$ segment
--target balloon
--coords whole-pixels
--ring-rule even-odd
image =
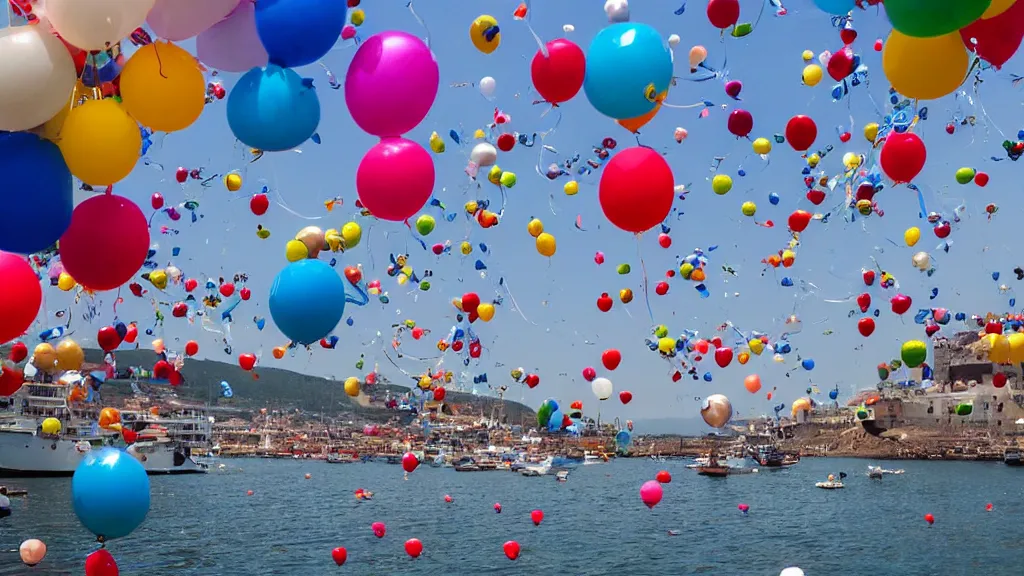
[[[1010,7],[1015,5],[1016,0],[992,0],[990,5],[979,19],[990,19],[1005,13]]]
[[[21,543],[19,550],[20,557],[23,563],[29,566],[34,566],[42,562],[46,554],[47,550],[46,544],[37,539],[28,539]]]
[[[66,338],[60,342],[56,348],[57,364],[59,369],[65,371],[76,371],[80,369],[85,360],[84,350],[72,339]]]
[[[903,133],[890,133],[883,144],[879,159],[882,170],[889,177],[897,183],[906,183],[912,181],[922,170],[927,157],[927,152],[924,144],[916,134],[907,132]]]
[[[235,137],[247,146],[267,151],[282,151],[292,149],[307,140],[315,132],[320,121],[320,103],[315,89],[292,70],[270,64],[264,69],[254,68],[241,77],[230,92],[227,105],[228,123]]]
[[[410,473],[414,471],[418,467],[419,463],[419,459],[412,452],[407,452],[403,455],[401,463],[403,468],[405,472]]]
[[[328,53],[338,39],[346,20],[347,3],[334,0],[261,0],[256,3],[255,20],[259,38],[267,52],[271,63],[284,68],[291,68],[315,63]]]
[[[225,19],[239,4],[239,0],[157,0],[154,6],[147,16],[146,22],[155,35],[171,41],[180,41],[193,37]]]
[[[0,130],[11,131],[24,131],[43,124],[58,114],[66,106],[70,108],[68,101],[76,84],[77,76],[74,62],[63,43],[40,25],[8,27],[0,30],[0,78],[5,79],[0,85]]]
[[[477,313],[480,319],[485,322],[489,322],[494,316],[496,308],[493,304],[488,302],[484,302],[479,305],[477,309]]]
[[[546,232],[543,232],[536,237],[536,248],[539,254],[546,257],[550,257],[554,255],[556,251],[556,240],[554,236]]]
[[[817,128],[815,122],[810,117],[803,115],[795,115],[787,123],[785,131],[785,137],[794,150],[802,152],[808,150],[813,144],[817,135]]]
[[[359,164],[356,175],[356,186],[361,203],[374,216],[381,219],[400,222],[406,220],[422,208],[432,193],[435,175],[433,160],[425,149],[415,142],[401,138],[385,138],[367,152]]]
[[[535,526],[539,526],[543,520],[544,516],[543,510],[536,509],[531,512],[531,519]]]
[[[477,84],[480,91],[483,96],[488,99],[492,98],[496,89],[496,80],[492,77],[488,76],[481,79]]]
[[[142,144],[141,135],[138,125],[114,99],[90,100],[70,111],[60,133],[59,146],[70,172],[84,182],[96,186],[105,186],[115,184],[127,176],[133,169],[139,157]]]
[[[610,25],[599,32],[593,40],[587,52],[584,91],[591,104],[601,113],[615,119],[635,118],[643,115],[655,107],[655,98],[668,90],[673,70],[672,53],[660,34],[653,28],[645,24],[624,22]]]
[[[731,418],[732,414],[732,408],[731,403],[725,395],[718,394],[714,394],[707,397],[704,401],[700,412],[703,419],[707,425],[716,428],[720,428],[726,425]]]
[[[615,122],[624,128],[635,134],[644,126],[650,122],[657,114],[660,110],[662,105],[659,102],[653,109],[640,117],[627,119],[617,119]]]
[[[78,205],[73,212],[71,224],[60,240],[59,251],[64,270],[85,288],[98,291],[115,289],[131,279],[144,263],[148,253],[150,240],[148,222],[138,206],[126,198],[111,194],[102,194],[90,198]]]
[[[822,68],[816,64],[807,64],[803,70],[802,75],[802,81],[808,86],[816,86],[821,80],[823,76]]]
[[[901,359],[908,368],[915,368],[923,364],[927,356],[927,346],[924,342],[917,340],[910,340],[903,343],[901,347]]]
[[[338,566],[342,565],[346,562],[347,558],[347,550],[343,547],[337,547],[332,550],[332,558]]]
[[[606,378],[598,377],[591,382],[592,386],[592,391],[599,400],[606,400],[611,397],[613,390],[612,382]]]
[[[610,222],[622,230],[636,233],[643,232],[661,223],[669,215],[674,199],[674,179],[671,168],[662,156],[651,148],[634,147],[615,154],[603,169],[599,187],[599,198],[603,212]]]
[[[277,275],[271,288],[269,302],[270,312],[275,324],[284,335],[297,344],[309,345],[329,335],[340,321],[344,312],[346,300],[344,282],[334,269],[328,263],[313,259],[307,259],[288,264]]]
[[[966,48],[991,64],[998,69],[1014,55],[1024,40],[1024,2],[1008,0],[995,0],[982,18],[963,28],[959,32],[962,41]],[[1003,10],[996,14],[988,15],[998,4],[1004,5]]]
[[[387,31],[373,35],[360,45],[347,71],[345,81],[345,98],[350,114],[358,126],[366,132],[382,138],[400,136],[410,131],[423,121],[436,98],[439,82],[439,68],[432,52],[422,40],[408,33],[397,31]]]
[[[5,343],[21,336],[33,324],[42,302],[42,287],[32,268],[24,258],[4,252],[0,252],[0,312],[0,343]]]
[[[500,44],[501,38],[498,23],[494,17],[489,15],[481,15],[472,22],[470,28],[469,33],[472,44],[476,49],[485,54],[490,54],[494,52]]]
[[[660,483],[656,480],[651,480],[646,482],[641,486],[640,493],[641,500],[648,508],[652,509],[663,499],[663,489]]]
[[[908,247],[912,247],[917,244],[919,240],[921,235],[921,230],[917,227],[910,227],[905,231],[904,236],[905,242]]]
[[[956,91],[963,82],[967,72],[970,59],[959,34],[953,32],[939,36],[924,38],[909,36],[893,29],[884,45],[882,60],[883,70],[888,80],[894,89],[905,97],[913,99],[936,99]]]
[[[515,560],[519,557],[521,549],[520,545],[515,541],[510,540],[505,542],[503,546],[503,550],[507,558],[511,560]]]
[[[415,538],[411,538],[405,542],[404,546],[405,550],[410,557],[415,558],[419,557],[422,553],[423,549],[423,545],[421,541]]]
[[[853,9],[856,4],[855,0],[814,0],[814,4],[821,10],[833,15],[845,15]]]
[[[0,228],[0,250],[27,254],[44,251],[58,240],[70,224],[73,205],[73,191],[70,172],[57,146],[30,133],[20,132],[0,132],[0,159],[3,163],[7,193],[0,197],[0,211],[8,216],[8,222]],[[0,46],[2,46],[2,35],[4,31],[0,29]],[[0,68],[5,63],[0,55]],[[0,103],[0,115],[4,111]]]
[[[45,15],[54,29],[67,43],[83,50],[103,50],[128,36],[144,23],[147,15],[155,4],[155,0],[135,0],[128,2],[113,0],[46,0]]]
[[[727,122],[727,128],[729,132],[738,137],[745,137],[753,130],[753,118],[749,111],[738,109],[732,111],[729,116]]]
[[[56,351],[52,345],[46,342],[37,345],[34,349],[31,360],[32,365],[42,371],[48,373],[55,371],[57,366],[57,358]]]
[[[712,25],[720,29],[724,29],[736,24],[739,18],[740,12],[739,0],[709,0],[707,7],[707,16]]]
[[[139,461],[125,452],[114,448],[102,448],[88,452],[77,467],[72,479],[72,501],[75,514],[86,529],[107,541],[127,536],[145,520],[150,506],[150,483],[144,467]]]
[[[894,29],[905,35],[922,38],[939,36],[957,31],[980,18],[989,7],[991,0],[885,0],[885,11]]]
[[[753,394],[757,393],[762,387],[760,378],[757,374],[752,374],[747,376],[744,380],[744,385],[747,391]]]
[[[586,73],[586,58],[581,48],[568,39],[560,38],[546,43],[547,56],[539,49],[531,61],[531,76],[534,87],[544,100],[553,104],[558,104],[572,99],[583,86]]]
[[[127,61],[120,75],[120,92],[125,110],[139,123],[155,131],[170,132],[181,130],[193,124],[199,117],[205,105],[206,83],[195,58],[185,50],[173,44],[158,41],[141,48]]]
[[[602,354],[602,363],[607,370],[613,371],[618,367],[621,362],[621,353],[616,349],[607,349]]]
[[[313,226],[307,226],[300,230],[296,235],[295,239],[303,244],[308,258],[316,259],[321,250],[325,249],[325,237],[324,233],[319,227]]]
[[[255,2],[241,1],[228,17],[198,35],[196,39],[196,53],[199,60],[208,66],[230,72],[245,72],[255,67],[264,67],[268,62],[269,58],[256,30],[255,17]]]
[[[699,65],[705,61],[708,55],[708,51],[705,47],[698,45],[691,47],[689,54],[689,64],[691,73],[695,73]]]

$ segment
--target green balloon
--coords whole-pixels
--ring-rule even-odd
[[[917,340],[910,340],[903,343],[901,350],[901,356],[903,361],[908,368],[915,368],[923,364],[927,356],[927,346],[924,342]]]
[[[966,416],[970,415],[973,411],[973,405],[969,403],[960,403],[955,406],[955,411],[956,415],[961,416]]]
[[[553,411],[551,406],[547,401],[538,408],[537,413],[537,418],[538,426],[542,428],[546,427],[550,419],[550,417]]]
[[[894,29],[906,35],[914,37],[934,37],[954,32],[978,20],[991,4],[991,0],[885,0],[885,10]]]

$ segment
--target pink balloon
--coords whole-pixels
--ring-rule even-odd
[[[83,287],[98,291],[115,289],[131,279],[145,261],[148,253],[150,237],[147,220],[138,206],[126,198],[111,194],[103,194],[88,199],[75,208],[69,228],[60,239],[59,250],[62,263],[66,272]]]
[[[405,32],[385,31],[372,36],[359,47],[347,71],[345,83],[346,102],[353,119],[365,132],[381,137],[398,137],[416,127],[427,115],[437,95],[439,80],[438,64],[430,50],[422,40]]]
[[[259,38],[255,23],[255,4],[249,1],[242,1],[228,17],[196,36],[196,53],[200,61],[213,68],[231,72],[246,72],[252,68],[265,66],[268,62],[268,55]]]
[[[582,375],[587,382],[593,381],[596,377],[596,370],[592,367],[588,366],[582,370]]]
[[[356,180],[357,192],[362,205],[378,218],[393,221],[404,221],[420,210],[429,198],[433,189],[435,176],[433,161],[428,152],[419,144],[403,138],[385,138],[367,152],[357,169]]]
[[[383,538],[386,534],[386,525],[381,522],[374,522],[371,526],[372,531],[377,538]]]
[[[37,315],[42,302],[42,290],[39,279],[24,257],[4,252],[0,252],[0,312],[0,344],[13,340],[21,335],[31,326]]]
[[[663,496],[663,489],[661,484],[655,480],[644,482],[640,490],[641,499],[648,508],[652,508],[660,502]]]
[[[224,19],[239,5],[239,0],[158,0],[148,14],[146,22],[157,36],[172,41],[180,41],[194,36],[208,29]]]

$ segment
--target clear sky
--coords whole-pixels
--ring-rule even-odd
[[[814,221],[804,234],[794,267],[765,272],[761,260],[787,244],[786,218],[797,207],[812,211],[800,173],[804,160],[786,145],[777,145],[766,163],[726,130],[727,106],[752,112],[755,137],[781,133],[792,114],[810,114],[820,128],[816,148],[836,145],[820,167],[836,175],[843,151],[868,152],[862,126],[880,119],[868,95],[884,106],[888,87],[873,42],[889,33],[887,20],[873,10],[855,15],[856,49],[869,69],[870,81],[839,102],[832,102],[830,78],[813,88],[801,85],[802,51],[838,50],[842,44],[828,17],[806,0],[785,1],[789,14],[777,18],[769,6],[752,35],[722,40],[705,16],[704,2],[690,1],[682,15],[674,15],[681,1],[633,1],[631,20],[650,24],[665,36],[679,34],[675,71],[681,79],[666,101],[680,106],[706,99],[718,105],[703,119],[693,110],[665,109],[641,132],[640,143],[665,152],[678,184],[689,184],[690,193],[669,219],[673,246],[663,250],[652,231],[638,242],[651,281],[650,300],[655,324],[665,324],[674,336],[690,328],[709,338],[727,320],[743,330],[780,334],[784,317],[796,311],[804,323],[784,366],[766,354],[721,370],[710,358],[701,365],[715,380],[671,382],[669,365],[643,344],[653,326],[644,304],[637,241],[605,220],[597,199],[599,171],[581,178],[578,196],[563,195],[564,178],[552,183],[534,172],[539,146],[500,154],[498,165],[519,175],[500,225],[484,231],[460,211],[466,200],[485,198],[500,206],[499,189],[485,182],[478,188],[463,172],[469,151],[448,140],[446,153],[434,156],[437,177],[433,195],[460,214],[452,223],[441,221],[426,243],[452,241],[455,253],[438,257],[420,248],[403,225],[362,219],[363,242],[338,258],[338,268],[362,262],[367,279],[379,278],[391,301],[346,309],[354,325],[339,324],[337,349],[304,351],[277,361],[270,349],[287,342],[272,324],[266,303],[273,278],[285,264],[284,243],[305,225],[339,228],[356,214],[355,170],[364,152],[376,142],[352,122],[341,90],[332,90],[320,65],[299,70],[315,80],[322,107],[319,145],[307,141],[298,151],[269,154],[251,165],[226,125],[226,100],[211,104],[195,126],[156,140],[149,167],[142,164],[114,190],[137,201],[149,215],[149,196],[159,190],[171,205],[197,198],[202,219],[172,223],[161,213],[152,220],[156,259],[199,279],[245,272],[255,297],[234,311],[233,356],[226,356],[215,334],[169,315],[160,335],[179,351],[190,338],[201,343],[200,357],[233,362],[239,352],[262,353],[261,364],[343,379],[361,373],[354,366],[360,355],[395,382],[405,378],[379,350],[389,344],[392,324],[410,318],[433,332],[421,341],[404,338],[402,351],[413,356],[436,357],[435,344],[453,325],[452,298],[470,290],[491,298],[504,276],[523,314],[514,313],[507,294],[493,321],[473,325],[486,348],[480,361],[465,368],[452,356],[443,365],[459,374],[487,374],[491,386],[510,384],[509,369],[519,366],[542,377],[537,389],[514,386],[507,396],[537,407],[548,396],[565,403],[581,398],[588,413],[598,404],[579,371],[586,366],[601,367],[601,351],[615,347],[623,353],[620,368],[606,376],[635,397],[627,407],[614,398],[601,406],[602,418],[694,417],[708,393],[728,394],[741,417],[767,413],[779,401],[791,403],[813,382],[825,393],[838,381],[844,396],[876,382],[875,364],[898,356],[902,340],[926,337],[912,315],[919,307],[942,306],[971,314],[1006,310],[1009,294],[1000,294],[997,285],[1015,286],[1014,220],[1020,212],[1020,163],[988,160],[990,156],[1005,158],[998,129],[1011,138],[1024,123],[1020,88],[1012,87],[1008,72],[986,71],[980,94],[991,120],[983,123],[978,102],[962,104],[962,114],[978,114],[979,124],[948,135],[943,128],[961,104],[952,97],[928,103],[930,114],[916,129],[928,146],[928,162],[918,180],[930,209],[949,217],[962,202],[968,209],[950,237],[949,254],[942,253],[910,189],[889,187],[876,197],[886,214],[848,223],[834,214],[827,225]],[[478,1],[415,2],[430,32],[442,82],[430,115],[407,136],[426,146],[433,130],[444,136],[453,128],[468,133],[491,122],[495,106],[512,116],[511,130],[530,134],[551,128],[555,121],[531,90],[529,62],[538,47],[524,24],[511,18],[516,2],[485,3],[502,27],[502,44],[491,56],[478,53],[469,42],[468,27],[482,9]],[[544,142],[560,153],[544,155],[544,165],[579,153],[585,160],[606,136],[617,139],[620,150],[637,142],[628,132],[595,111],[582,93],[559,109],[561,121]],[[827,303],[862,292],[860,272],[873,258],[896,277],[915,305],[902,319],[889,312],[890,292],[871,287],[873,306],[882,308],[876,333],[866,340],[856,332],[855,303]],[[545,41],[561,36],[564,23],[576,27],[568,37],[584,48],[607,22],[601,2],[534,2],[531,24]],[[653,285],[694,247],[711,247],[707,284],[712,297],[702,300],[692,284],[675,277],[666,296],[655,295]],[[364,2],[367,17],[359,35],[394,29],[426,36],[403,0]],[[728,69],[729,78],[743,81],[741,102],[726,97],[721,81],[690,82],[686,53],[697,43],[709,49],[708,65]],[[384,273],[390,253],[408,252],[414,271],[433,270],[429,293],[402,287]],[[184,188],[173,180],[176,167],[201,168],[210,175],[239,169],[245,178],[241,192],[231,194],[217,181],[205,190],[192,180]],[[94,342],[96,330],[113,319],[113,293],[97,296],[99,318],[85,325],[79,303],[72,326],[83,343]],[[535,215],[558,240],[558,253],[549,260],[538,254],[525,226]],[[152,326],[152,304],[123,290],[119,319]],[[263,218],[250,213],[247,199],[265,185],[275,188],[298,217],[275,203]],[[972,166],[991,175],[987,188],[957,185],[952,175],[958,166]],[[322,61],[342,82],[355,47],[339,45]],[[635,301],[602,314],[594,303],[603,291],[615,296],[625,286],[634,289]],[[718,171],[733,176],[734,189],[723,197],[710,192],[715,156],[725,157]],[[56,325],[55,311],[70,304],[68,296],[47,287],[47,325]],[[911,267],[911,257],[918,250],[931,252],[936,270],[931,278]],[[463,239],[489,246],[488,255],[463,258],[456,249]],[[497,79],[495,99],[489,102],[471,85],[487,75]],[[909,225],[922,227],[922,242],[914,249],[903,246],[902,233]],[[743,390],[743,377],[758,372],[766,389],[754,396]],[[816,285],[812,293],[780,286],[783,275]],[[741,21],[755,21],[761,2],[743,0]],[[415,374],[434,364],[403,359],[400,368]],[[739,205],[748,200],[758,204],[756,218],[742,217]],[[797,354],[816,361],[813,373],[797,368]],[[345,204],[326,213],[323,201],[341,195]],[[682,145],[672,139],[676,126],[689,130]],[[988,221],[983,207],[998,203],[1000,212]],[[838,126],[852,131],[850,143],[839,142]],[[273,233],[264,241],[255,236],[259,223]],[[181,298],[181,288],[169,288],[164,302]],[[619,262],[633,266],[629,276],[615,274]],[[486,276],[473,269],[477,257],[487,262]],[[262,333],[252,323],[255,315],[268,318]],[[841,203],[837,191],[817,211]],[[1003,68],[1020,72],[1019,55]],[[238,75],[220,76],[229,91]],[[603,267],[593,262],[597,250],[606,254]],[[779,206],[768,204],[771,191],[782,197]],[[777,386],[776,398],[769,403],[763,393]],[[769,218],[777,224],[771,229],[754,225]],[[721,272],[722,265],[736,269],[736,277]],[[161,224],[180,232],[160,235]],[[963,326],[952,321],[940,335]]]

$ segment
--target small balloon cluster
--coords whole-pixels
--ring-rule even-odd
[[[345,224],[340,231],[330,228],[326,232],[315,226],[308,226],[302,229],[286,244],[285,253],[287,260],[292,263],[307,259],[316,259],[322,250],[329,250],[333,252],[343,252],[354,247],[359,244],[362,234],[361,226],[353,221]]]

